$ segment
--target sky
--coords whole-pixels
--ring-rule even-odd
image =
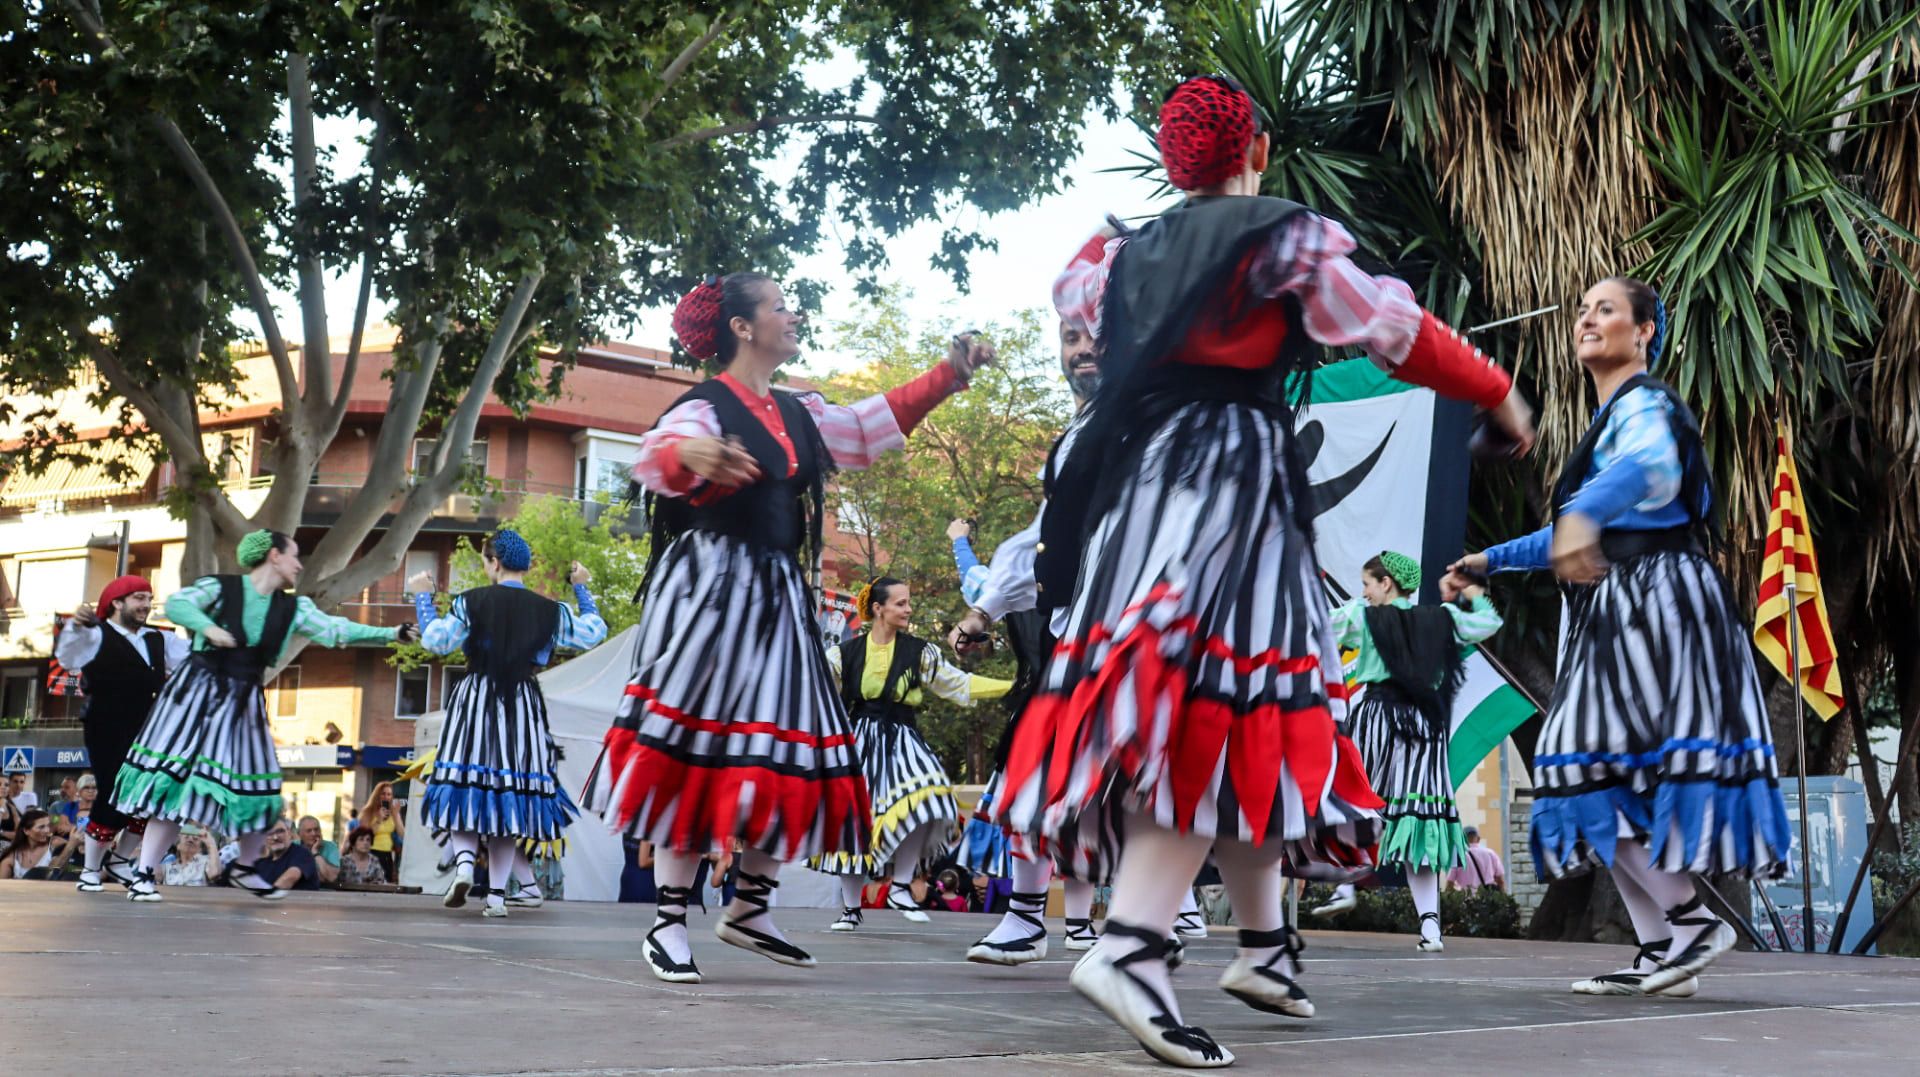
[[[931,267],[946,221],[925,221],[886,244],[891,266],[881,274],[882,283],[911,282],[906,311],[916,323],[946,332],[966,328],[961,324],[1003,318],[1021,309],[1048,309],[1052,279],[1110,212],[1124,219],[1155,213],[1168,202],[1152,198],[1157,185],[1149,180],[1101,171],[1137,161],[1131,152],[1151,149],[1147,137],[1127,121],[1110,122],[1090,109],[1079,160],[1070,170],[1069,185],[1059,194],[1039,199],[1016,211],[990,215],[963,205],[959,219],[999,247],[979,254],[970,262],[970,291],[963,294],[943,271]],[[827,282],[845,280],[843,245],[829,226],[817,252],[798,260],[798,275]],[[635,344],[667,347],[671,306],[639,310],[635,326],[611,335]],[[358,279],[352,273],[329,281],[328,300],[331,333],[343,337],[351,323]],[[333,149],[337,168],[352,167],[359,160],[355,123],[322,120],[316,138]],[[861,301],[848,283],[833,287],[812,316],[830,321],[856,315]],[[841,368],[844,361],[832,353],[830,341],[821,337],[799,362],[809,373],[825,373]],[[299,318],[293,295],[279,291],[274,302],[283,334],[298,335]],[[383,314],[376,298],[374,319]]]

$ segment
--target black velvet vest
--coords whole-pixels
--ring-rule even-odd
[[[1129,476],[1148,436],[1181,405],[1206,400],[1237,402],[1285,412],[1285,379],[1307,366],[1312,350],[1299,326],[1296,306],[1290,307],[1289,330],[1277,361],[1252,370],[1163,364],[1186,338],[1196,318],[1225,288],[1253,249],[1306,207],[1285,200],[1261,197],[1193,197],[1141,228],[1121,249],[1110,272],[1101,310],[1102,378],[1093,411],[1048,496],[1035,568],[1040,609],[1047,612],[1069,602],[1078,575],[1086,533]],[[1305,490],[1305,468],[1288,437],[1289,467],[1297,472],[1295,489]]]
[[[560,622],[559,603],[522,587],[490,585],[462,593],[469,623],[469,637],[462,649],[470,669],[499,682],[519,682],[533,677],[538,656],[550,644]]]
[[[795,451],[795,472],[789,477],[786,449],[725,383],[712,378],[683,394],[672,406],[696,399],[713,406],[723,434],[738,439],[759,465],[762,480],[703,504],[693,504],[686,498],[646,495],[646,509],[652,523],[647,577],[671,540],[689,531],[700,530],[725,535],[800,559],[802,550],[819,551],[824,517],[824,478],[832,469],[831,457],[811,415],[794,395],[776,390],[773,394]],[[645,581],[635,601],[645,596]]]
[[[84,722],[106,721],[114,723],[143,720],[166,681],[164,637],[156,631],[142,632],[142,647],[137,647],[112,626],[103,624],[101,645],[96,655],[81,670],[86,703],[82,718]]]
[[[869,636],[865,633],[840,645],[842,663],[841,676],[841,694],[850,716],[871,718],[910,725],[915,722],[915,709],[898,700],[921,684],[921,662],[927,648],[925,641],[903,632],[896,634],[891,664],[879,699],[863,699],[861,692]]]
[[[279,591],[270,596],[269,608],[259,640],[249,642],[244,623],[244,594],[242,588],[250,585],[247,577],[239,575],[217,575],[221,590],[220,606],[211,613],[216,623],[242,643],[230,649],[213,647],[195,653],[196,661],[227,677],[259,681],[277,659],[290,632],[296,608],[296,598],[291,592]]]

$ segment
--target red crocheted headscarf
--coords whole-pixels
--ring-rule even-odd
[[[1157,141],[1171,184],[1182,190],[1194,190],[1220,184],[1235,175],[1244,167],[1246,152],[1259,127],[1255,106],[1250,96],[1236,84],[1222,76],[1193,77],[1177,86],[1162,105]]]
[[[672,316],[672,330],[684,349],[697,360],[710,361],[718,356],[718,320],[723,300],[723,290],[717,277],[711,276],[684,295],[677,303]]]

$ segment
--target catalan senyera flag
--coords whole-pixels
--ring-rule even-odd
[[[1798,684],[1806,701],[1823,721],[1841,711],[1844,701],[1834,642],[1819,580],[1818,564],[1806,515],[1789,433],[1784,423],[1776,423],[1777,456],[1754,636],[1758,648],[1783,676],[1792,676],[1789,616],[1798,618],[1800,641]],[[1789,609],[1788,583],[1794,587],[1794,609]]]

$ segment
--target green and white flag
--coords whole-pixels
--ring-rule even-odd
[[[1437,582],[1447,565],[1463,551],[1469,458],[1465,448],[1470,407],[1439,398],[1434,392],[1391,380],[1367,359],[1352,359],[1316,369],[1309,404],[1300,415],[1296,431],[1309,460],[1308,474],[1316,498],[1315,554],[1334,595],[1357,594],[1364,561],[1388,549],[1420,557],[1424,578],[1420,601],[1438,602]],[[1455,788],[1516,728],[1536,712],[1532,705],[1476,649],[1467,661],[1467,679],[1455,704],[1449,759]]]

